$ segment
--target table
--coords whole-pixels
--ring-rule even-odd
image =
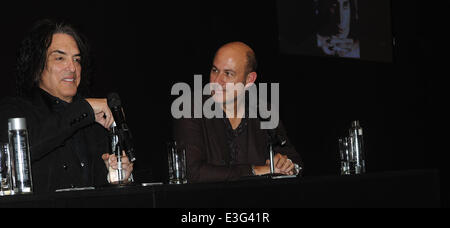
[[[172,185],[138,186],[122,188],[103,188],[94,190],[66,192],[38,195],[21,195],[0,197],[0,207],[51,208],[102,208],[106,207],[141,208],[324,208],[335,208],[360,207],[367,208],[392,207],[396,208],[413,207],[440,207],[440,188],[438,171],[432,170],[412,170],[410,171],[401,171],[374,173],[357,176],[337,176],[307,177],[275,180],[265,177],[251,179],[251,178],[233,182],[178,185]]]

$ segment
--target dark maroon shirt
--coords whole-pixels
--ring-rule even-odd
[[[231,181],[238,180],[242,177],[253,176],[251,165],[263,166],[269,158],[269,141],[270,139],[268,131],[260,129],[260,119],[254,119],[244,118],[238,128],[232,129],[231,125],[228,119],[224,118],[217,118],[209,119],[203,118],[201,119],[185,119],[175,120],[174,125],[175,140],[186,149],[187,176],[190,183]],[[300,156],[290,142],[280,120],[280,125],[275,131],[287,140],[286,145],[282,147],[278,146],[274,148],[274,154],[279,153],[285,155],[295,163],[301,166],[302,162]]]

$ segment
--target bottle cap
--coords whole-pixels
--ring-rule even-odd
[[[27,129],[26,120],[25,118],[13,118],[8,120],[8,129],[9,131],[14,130],[25,130]]]
[[[352,127],[353,128],[360,127],[360,125],[359,121],[353,121],[351,125]]]

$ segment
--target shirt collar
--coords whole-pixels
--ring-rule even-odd
[[[62,110],[69,105],[69,103],[57,97],[53,96],[44,90],[40,88],[37,88],[37,93],[39,93],[34,95],[39,95],[50,110],[55,111],[57,112]],[[79,98],[76,95],[73,99],[73,101],[74,101]]]

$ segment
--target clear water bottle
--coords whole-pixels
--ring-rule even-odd
[[[0,143],[0,178],[1,184],[0,195],[11,195],[12,193],[12,186],[11,165],[11,161],[9,149],[9,143]]]
[[[169,183],[173,180],[175,179],[175,175],[173,167],[174,166],[173,159],[175,153],[176,155],[177,142],[175,141],[171,142],[170,141],[167,145],[168,155],[168,167]]]
[[[339,147],[341,166],[341,175],[351,175],[350,170],[350,156],[349,139],[348,137],[344,137],[339,139]]]
[[[113,154],[117,156],[118,167],[116,171],[110,165],[108,168],[109,173],[108,176],[108,180],[113,184],[122,184],[126,181],[124,180],[125,176],[125,172],[122,168],[122,155],[120,146],[119,141],[119,131],[115,122],[111,125],[111,128],[110,134],[112,154]]]
[[[27,127],[25,118],[13,118],[8,121],[10,151],[12,156],[12,164],[13,194],[30,194],[33,192],[31,164],[29,144]]]
[[[366,172],[365,157],[363,137],[363,130],[361,126],[359,121],[353,121],[350,129],[349,130],[349,136],[350,158],[350,173],[353,174],[363,174]]]

